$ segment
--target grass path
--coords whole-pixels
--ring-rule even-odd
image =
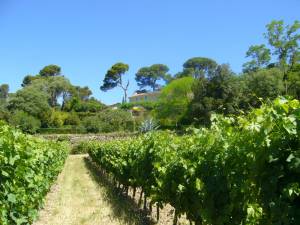
[[[66,162],[65,166],[56,183],[52,188],[50,192],[47,196],[44,209],[41,210],[39,218],[33,225],[103,225],[147,224],[137,212],[132,209],[128,204],[130,204],[128,201],[120,199],[120,197],[112,193],[110,189],[95,176],[95,172],[91,169],[86,155],[70,155]]]

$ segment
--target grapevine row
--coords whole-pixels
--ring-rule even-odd
[[[95,163],[126,187],[141,188],[146,198],[150,199],[150,204],[170,204],[176,209],[176,217],[185,214],[189,220],[199,224],[223,225],[258,224],[300,224],[300,141],[299,137],[300,119],[300,103],[296,100],[288,100],[280,98],[271,103],[263,105],[260,109],[255,109],[247,115],[236,117],[225,117],[217,115],[212,115],[212,124],[210,128],[192,129],[188,135],[178,136],[169,132],[154,132],[124,141],[115,141],[103,143],[92,143],[88,146],[90,155]]]
[[[39,209],[42,205],[44,197],[49,190],[56,177],[61,170],[68,153],[68,147],[66,144],[48,141],[36,138],[22,133],[4,124],[0,124],[0,225],[15,225],[31,224],[37,216]]]

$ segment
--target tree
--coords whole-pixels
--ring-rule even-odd
[[[246,72],[256,71],[259,69],[268,65],[271,59],[271,53],[269,49],[268,50],[264,44],[260,45],[256,45],[250,46],[249,50],[246,53],[246,57],[249,57],[253,59],[243,65],[243,71]]]
[[[126,102],[127,100],[127,92],[129,84],[129,80],[126,85],[123,83],[123,79],[122,78],[127,71],[129,70],[129,66],[127,64],[121,63],[116,63],[108,70],[103,81],[103,85],[99,88],[103,91],[111,90],[112,89],[116,87],[120,87],[123,91],[124,92],[123,101]]]
[[[23,111],[33,116],[38,118],[42,118],[44,114],[50,111],[50,107],[48,103],[48,95],[44,92],[43,92],[36,87],[32,86],[28,86],[16,92],[16,94],[9,100],[8,105],[8,109],[12,111],[18,110]]]
[[[40,69],[39,75],[43,77],[59,76],[61,72],[61,67],[60,67],[56,65],[50,64],[52,65],[45,66],[41,71]]]
[[[77,96],[83,101],[84,101],[88,100],[91,95],[92,95],[92,91],[90,90],[88,86],[83,87],[77,86],[75,86],[75,91]]]
[[[289,25],[285,26],[283,20],[277,21],[275,20],[266,26],[268,31],[264,35],[265,37],[273,48],[273,54],[278,57],[278,62],[279,66],[283,73],[283,79],[285,83],[285,91],[287,95],[288,91],[287,89],[288,85],[287,82],[288,80],[288,71],[292,68],[293,62],[297,57],[299,53],[299,47],[300,35],[299,33],[300,25],[299,21],[295,21],[293,25],[289,26]]]
[[[201,78],[196,80],[194,84],[192,89],[194,97],[190,104],[189,103],[189,108],[183,120],[187,123],[193,123],[197,124],[206,125],[210,123],[210,116],[213,112],[227,114],[231,114],[236,113],[239,102],[240,93],[241,93],[239,81],[230,68],[228,64],[224,64],[218,66],[209,78]]]
[[[170,75],[166,73],[170,70],[169,69],[166,65],[160,64],[155,64],[149,67],[144,67],[140,69],[139,70],[136,74],[135,80],[137,81],[139,87],[142,88],[149,86],[151,87],[154,92],[156,90],[158,86],[157,81],[162,80],[167,81],[170,79]]]
[[[51,106],[54,107],[58,105],[58,98],[61,97],[63,101],[62,104],[63,106],[71,94],[71,92],[73,87],[68,79],[64,77],[58,76],[60,77],[47,77],[47,79],[43,81],[46,83],[47,89],[48,94],[49,92],[50,97],[49,101]]]
[[[50,76],[46,77],[40,76],[36,76],[39,77],[33,80],[32,80],[30,85],[24,87],[32,87],[37,89],[40,91],[45,93],[49,98],[48,100],[51,107],[55,107],[58,106],[58,99],[62,97],[62,105],[70,98],[74,89],[74,87],[73,87],[68,79],[62,76]]]
[[[179,72],[174,75],[174,79],[177,79],[190,76],[193,77],[194,77],[194,69],[192,68],[184,68],[183,71]]]
[[[177,79],[173,81],[165,87],[163,88],[158,101],[157,106],[155,110],[155,115],[156,119],[160,121],[163,126],[177,126],[179,121],[180,121],[187,111],[189,102],[193,99],[192,86],[195,78],[189,77],[185,77],[183,78]]]
[[[188,60],[183,64],[184,69],[188,69],[188,72],[191,73],[194,78],[207,77],[209,77],[213,72],[216,68],[218,64],[213,60],[208,58],[200,57],[196,57]]]
[[[260,99],[274,99],[280,95],[284,94],[284,86],[282,78],[282,74],[279,68],[273,68],[271,69],[262,69],[252,73],[246,74],[242,77],[245,83],[244,98],[248,105],[254,107],[258,107],[262,104]]]
[[[288,84],[288,94],[293,97],[299,99],[300,99],[300,63],[299,63],[297,64],[296,64],[289,70],[288,75],[289,79]]]
[[[63,110],[65,111],[72,112],[70,111],[81,112],[98,112],[104,109],[105,107],[105,105],[93,97],[87,100],[82,100],[77,97],[74,97],[70,99],[64,104],[64,106]]]
[[[0,85],[0,99],[6,100],[8,98],[9,90],[9,85],[7,84],[4,84]]]

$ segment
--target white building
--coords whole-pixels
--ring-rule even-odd
[[[130,97],[129,98],[129,102],[133,103],[140,102],[152,102],[157,101],[160,94],[161,93],[157,91],[155,92],[140,93],[136,93]]]

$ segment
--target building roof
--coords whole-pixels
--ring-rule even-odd
[[[129,98],[142,96],[157,95],[161,93],[157,91],[155,92],[140,93],[138,94],[139,93],[135,93],[130,97]]]

